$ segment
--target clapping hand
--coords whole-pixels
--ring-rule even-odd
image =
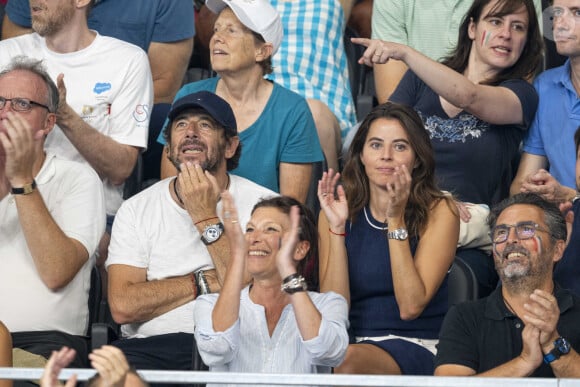
[[[116,347],[108,345],[105,345],[100,348],[95,350],[88,356],[92,367],[96,369],[100,376],[103,382],[102,385],[112,387],[123,387],[129,371],[130,369],[129,365],[122,351]]]
[[[521,192],[528,192],[538,194],[548,201],[559,203],[563,202],[567,200],[568,193],[565,187],[563,187],[546,169],[539,169],[538,171],[528,176],[521,186]]]
[[[299,243],[300,225],[300,210],[298,206],[292,206],[290,212],[291,227],[283,236],[280,241],[280,247],[276,257],[276,263],[281,277],[284,278],[296,272],[296,264],[295,255],[296,249]]]
[[[233,259],[244,259],[247,251],[245,236],[238,219],[238,215],[234,200],[230,192],[226,190],[221,193],[222,203],[222,217],[224,221],[224,229],[229,241],[231,255]]]
[[[336,234],[341,234],[345,232],[345,226],[348,215],[348,205],[344,189],[341,185],[338,185],[338,181],[340,177],[339,173],[329,169],[328,172],[324,172],[322,177],[319,181],[318,186],[318,196],[321,207],[327,219],[332,232]],[[336,190],[336,198],[335,195],[335,188]]]
[[[400,165],[395,168],[394,181],[385,185],[388,197],[388,210],[386,216],[387,218],[403,218],[407,202],[410,194],[410,190],[412,179],[410,173],[405,165]]]
[[[3,123],[6,132],[0,132],[0,142],[4,150],[6,160],[4,173],[12,186],[18,187],[32,182],[33,178],[33,169],[36,155],[34,151],[37,141],[41,140],[45,133],[43,130],[33,130],[28,122],[21,116],[12,112],[8,112]]]
[[[76,350],[67,347],[63,347],[58,351],[53,351],[44,369],[43,375],[40,380],[40,387],[75,387],[77,378],[75,374],[71,376],[64,385],[59,380],[59,375],[62,369],[67,367],[72,362],[76,355]]]

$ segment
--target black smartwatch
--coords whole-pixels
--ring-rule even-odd
[[[544,356],[544,361],[547,365],[558,359],[562,356],[569,353],[571,347],[568,341],[564,337],[560,337],[554,341],[554,349],[545,355]]]
[[[217,241],[223,233],[224,229],[222,222],[217,222],[219,223],[211,224],[205,227],[201,237],[202,242],[206,245],[209,245]]]

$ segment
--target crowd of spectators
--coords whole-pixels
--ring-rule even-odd
[[[144,8],[138,0],[0,1],[0,367],[45,367],[40,386],[59,386],[58,375],[64,367],[94,367],[99,374],[91,383],[118,386],[145,385],[138,370],[190,370],[199,355],[210,371],[253,372],[580,378],[580,113],[580,0],[314,0],[154,0]],[[101,348],[91,348],[90,316],[94,270],[107,312],[98,316],[119,329],[120,338]],[[450,270],[459,258],[475,274],[478,298],[455,306],[449,304]],[[355,97],[365,89],[350,90],[353,65],[374,78],[374,106],[362,121],[357,123]],[[212,76],[191,82],[188,73],[194,65],[204,65]],[[355,37],[349,43],[360,47],[360,58],[345,49],[344,32],[348,25]],[[0,380],[0,387],[12,387],[13,382]],[[39,383],[15,381],[15,386]]]

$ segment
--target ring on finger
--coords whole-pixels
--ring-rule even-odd
[[[233,224],[237,224],[238,222],[238,220],[236,219],[232,219],[230,222]]]

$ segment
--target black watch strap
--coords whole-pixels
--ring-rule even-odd
[[[33,193],[37,186],[37,185],[34,179],[32,183],[26,184],[22,187],[15,188],[11,188],[11,194],[14,195],[27,195]]]

